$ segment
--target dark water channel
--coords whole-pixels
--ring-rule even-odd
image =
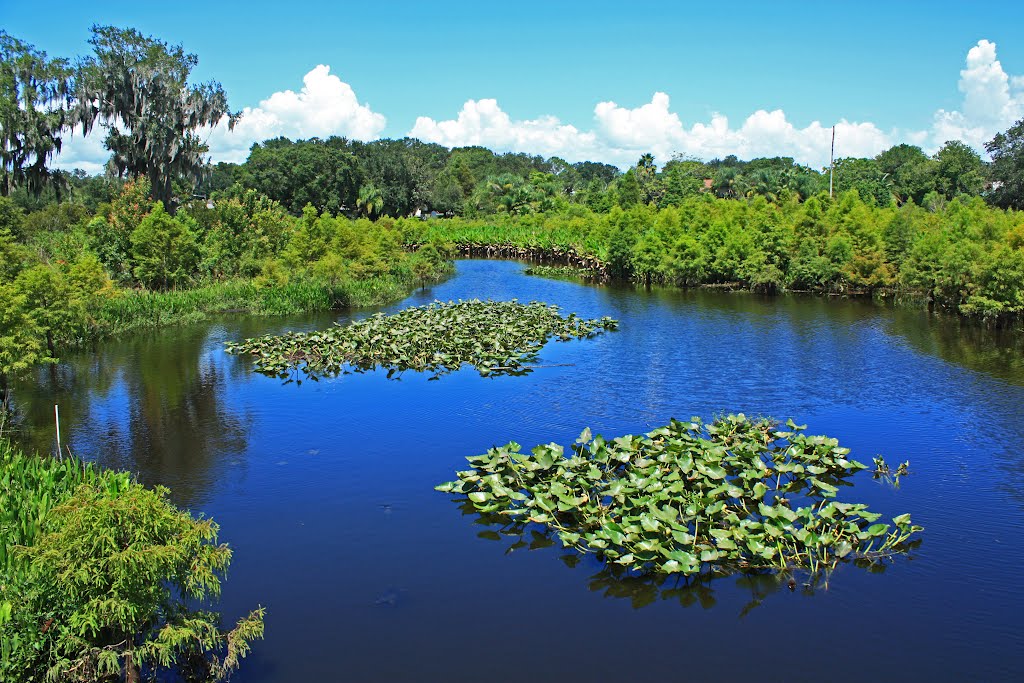
[[[31,437],[40,449],[51,447],[52,404],[60,402],[65,440],[81,456],[138,472],[144,482],[170,485],[177,503],[214,517],[236,553],[221,605],[228,620],[261,603],[268,608],[267,633],[235,680],[252,683],[293,681],[966,680],[1024,680],[1024,590],[1019,579],[1024,560],[1024,350],[1019,335],[988,333],[865,302],[599,287],[532,278],[513,262],[462,261],[454,278],[390,308],[456,298],[539,299],[588,316],[610,315],[621,320],[621,331],[592,340],[546,346],[542,363],[570,363],[523,376],[485,379],[468,369],[433,382],[407,372],[399,382],[374,373],[292,385],[251,373],[246,360],[224,355],[223,342],[257,334],[324,327],[339,316],[257,319],[238,316],[111,343],[40,375],[39,387],[18,386],[19,405],[39,428]],[[826,589],[811,593],[733,577],[690,588],[615,580],[590,557],[570,566],[558,548],[499,539],[432,487],[465,467],[464,457],[508,441],[571,443],[585,425],[606,436],[643,432],[670,419],[732,411],[794,419],[842,441],[862,463],[881,453],[892,463],[910,459],[912,472],[897,491],[862,474],[844,499],[866,502],[888,518],[907,511],[925,528],[922,547],[879,573],[841,566]]]

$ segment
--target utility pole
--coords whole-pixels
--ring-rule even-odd
[[[832,198],[833,196],[833,185],[834,163],[835,134],[835,124],[832,128],[832,138],[830,160],[830,178],[829,197]]]

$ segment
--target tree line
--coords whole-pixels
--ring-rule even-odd
[[[443,221],[405,221],[400,225],[407,242],[440,240],[466,246],[515,246],[523,255],[571,256],[576,262],[603,269],[598,275],[682,287],[713,285],[767,292],[795,290],[835,294],[859,294],[900,298],[1001,326],[1024,316],[1024,216],[1018,212],[994,209],[980,197],[960,196],[931,208],[909,202],[881,206],[852,188],[830,199],[826,192],[802,201],[773,202],[760,195],[740,202],[706,193],[660,209],[652,203],[598,212],[575,204],[563,211],[532,215],[455,218]]]

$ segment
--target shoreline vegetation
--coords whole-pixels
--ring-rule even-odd
[[[141,671],[155,677],[169,671],[185,675],[187,680],[223,681],[249,652],[251,642],[263,638],[265,610],[261,607],[242,617],[231,630],[221,630],[219,614],[203,608],[218,596],[231,558],[231,549],[217,541],[218,527],[212,520],[196,517],[171,505],[166,487],[144,488],[127,473],[101,469],[71,457],[61,459],[26,455],[0,436],[0,681],[56,680],[83,681],[119,680],[122,670],[128,680],[140,680]]]
[[[576,277],[597,282],[628,281],[646,285],[740,289],[763,293],[794,292],[880,298],[946,312],[994,326],[1018,325],[1024,313],[1024,214],[990,207],[980,198],[954,200],[933,212],[913,205],[880,207],[861,200],[855,191],[831,200],[824,197],[777,205],[758,198],[750,202],[701,196],[661,210],[647,205],[597,214],[578,206],[560,213],[434,220],[410,227],[407,242],[445,240],[462,256],[530,260],[532,274],[562,277]]]
[[[307,280],[266,287],[251,280],[240,279],[208,284],[194,288],[163,292],[144,290],[129,290],[119,297],[105,302],[97,317],[98,338],[112,337],[143,329],[151,329],[203,321],[211,315],[234,313],[270,316],[379,307],[401,299],[423,283],[386,275],[366,280],[335,282]],[[449,272],[441,268],[426,281],[432,284],[442,280]]]

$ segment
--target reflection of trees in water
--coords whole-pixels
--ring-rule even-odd
[[[965,393],[969,391],[981,398],[965,405],[975,408],[973,412],[960,415],[959,419],[972,428],[961,436],[975,444],[980,435],[974,429],[984,429],[984,439],[1003,474],[995,485],[1020,505],[1024,507],[1024,459],[1018,445],[1024,437],[1024,403],[1021,389],[1024,385],[1024,335],[1020,328],[999,329],[951,316],[899,309],[893,316],[889,331],[903,338],[916,351],[941,359],[946,362],[1002,381],[995,382],[982,378],[962,380],[958,389]]]
[[[891,332],[905,339],[915,350],[1019,386],[1024,385],[1024,336],[1021,329],[1009,329],[988,327],[977,322],[946,315],[930,314],[925,311],[897,308],[892,317]]]
[[[43,369],[37,373],[35,386],[26,382],[17,388],[16,401],[23,426],[22,437],[34,450],[53,451],[53,403],[60,403],[64,441],[78,456],[112,467],[137,472],[142,483],[169,485],[178,504],[193,505],[204,499],[206,491],[213,486],[227,454],[244,452],[249,420],[230,411],[223,398],[229,371],[217,363],[220,353],[204,354],[203,350],[211,345],[211,327],[191,326],[135,336],[125,341],[104,343],[96,351],[69,355],[54,371]]]
[[[699,606],[706,610],[716,606],[715,586],[731,579],[735,586],[751,596],[738,615],[743,618],[770,596],[782,590],[798,592],[805,596],[812,596],[820,589],[827,589],[832,571],[825,570],[812,575],[805,571],[727,573],[712,571],[689,576],[656,574],[640,575],[620,565],[606,562],[588,579],[588,588],[608,598],[629,600],[633,609],[640,609],[660,601],[676,602],[683,607]],[[488,540],[507,543],[506,555],[521,549],[536,550],[550,548],[560,550],[559,558],[568,568],[593,567],[584,555],[570,548],[563,548],[560,541],[541,525],[511,520],[505,515],[479,512],[469,499],[457,499],[462,516],[474,518],[474,524],[487,527],[476,536]],[[843,562],[839,566],[852,564],[873,573],[885,572],[891,560],[875,560],[859,559],[852,562]],[[909,551],[918,548],[922,540],[916,539],[908,544]]]

